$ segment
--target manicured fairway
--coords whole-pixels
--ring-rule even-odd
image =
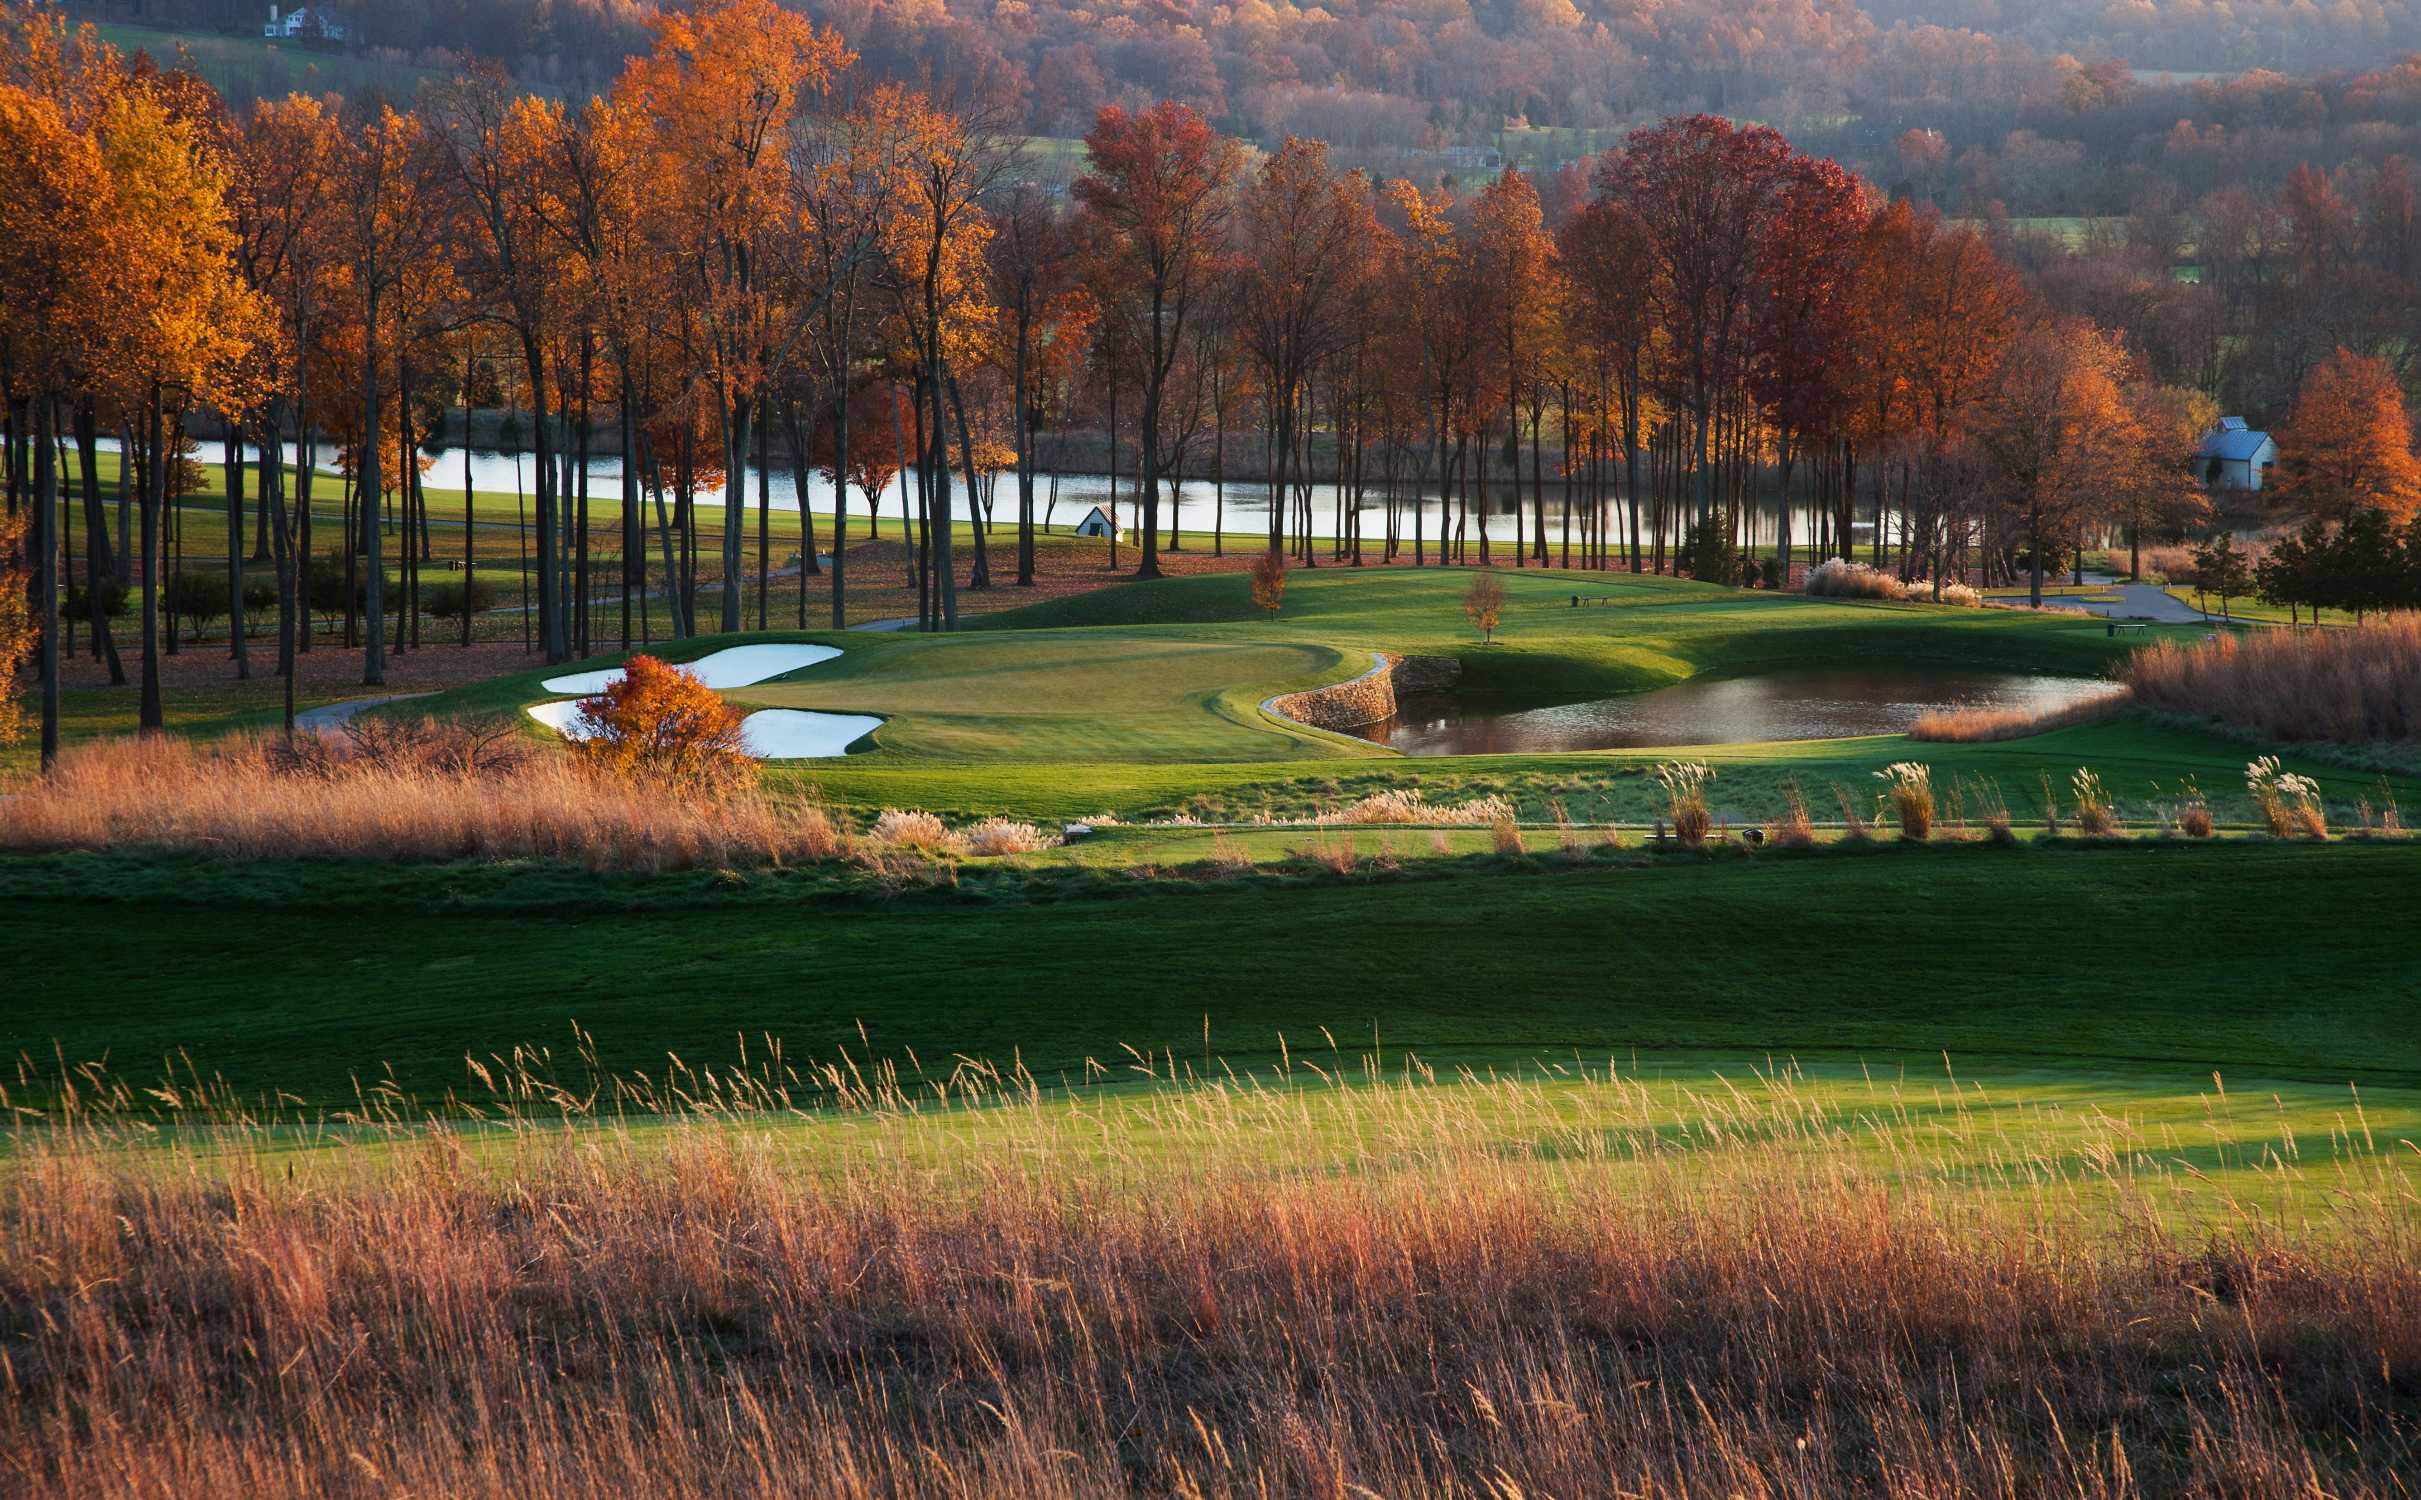
[[[1213,886],[1136,884],[1131,898],[1041,902],[934,893],[887,903],[802,901],[784,882],[535,872],[136,864],[87,856],[13,860],[0,868],[0,934],[37,976],[0,1009],[0,1045],[9,1055],[101,1057],[139,1078],[176,1053],[253,1091],[278,1086],[326,1103],[386,1066],[424,1094],[463,1081],[461,1058],[531,1042],[564,1047],[577,1020],[618,1068],[723,1061],[773,1035],[800,1059],[866,1043],[883,1056],[1018,1058],[1047,1078],[1147,1050],[1201,1056],[1206,1020],[1219,1056],[1250,1061],[1333,1037],[1448,1062],[1653,1053],[1926,1060],[2192,1079],[2209,1074],[2421,1089],[2421,1033],[2411,1021],[2421,977],[2421,847],[2239,845],[2219,848],[1955,848],[1591,869],[1481,867],[1452,879]]]
[[[1391,785],[1418,784],[1436,801],[1497,792],[1531,818],[1645,821],[1663,809],[1648,774],[1656,762],[1682,755],[1715,765],[1717,809],[1739,821],[1772,817],[1794,782],[1819,817],[1839,816],[1841,795],[1870,808],[1877,769],[1918,758],[1971,809],[1996,798],[2027,820],[2088,766],[2143,820],[2193,782],[2226,817],[2242,817],[2242,767],[2256,751],[2222,737],[2131,719],[1991,745],[1915,744],[1900,736],[1622,752],[1402,758],[1355,739],[1304,730],[1259,712],[1266,696],[1353,677],[1376,649],[1457,657],[1467,692],[1505,702],[1569,701],[1663,686],[1692,677],[1863,665],[1934,666],[2093,676],[2109,671],[2138,641],[2111,638],[2097,622],[1986,611],[1822,601],[1618,574],[1600,580],[1499,569],[1509,595],[1500,643],[1482,644],[1459,613],[1468,570],[1328,570],[1292,574],[1283,611],[1273,620],[1253,606],[1244,579],[1220,574],[1121,587],[988,617],[958,636],[806,633],[745,638],[814,640],[842,648],[843,659],[732,694],[743,705],[883,715],[870,754],[775,769],[774,778],[863,810],[914,806],[953,816],[1196,818],[1212,822],[1300,816]],[[2421,801],[2421,781],[2343,768],[2290,751],[2293,768],[2318,776],[2335,807]],[[510,712],[545,695],[532,671],[415,703],[406,712]],[[680,660],[741,639],[712,636],[657,649]]]

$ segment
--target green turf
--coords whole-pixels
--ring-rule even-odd
[[[885,1055],[1018,1057],[1047,1076],[1135,1047],[1199,1053],[1206,1016],[1220,1055],[1247,1060],[1329,1033],[1450,1061],[1660,1051],[1924,1058],[2191,1077],[2211,1071],[2421,1087],[2421,1038],[2410,1025],[2421,847],[2242,845],[2213,848],[1952,848],[1584,869],[1545,860],[1442,880],[1132,887],[1133,895],[1047,902],[934,892],[889,904],[785,899],[781,885],[521,872],[558,894],[553,910],[522,910],[514,885],[433,869],[407,874],[204,866],[94,885],[70,862],[12,863],[0,931],[39,976],[0,1015],[0,1050],[98,1057],[139,1078],[176,1051],[242,1085],[333,1099],[384,1065],[421,1092],[460,1081],[460,1058],[530,1042],[562,1045],[574,1020],[597,1035],[614,1065],[651,1068],[673,1051],[695,1064],[736,1055],[740,1038],[781,1037],[795,1054],[824,1055],[865,1035]]]

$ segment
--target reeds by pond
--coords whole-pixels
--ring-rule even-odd
[[[1054,1094],[997,1074],[919,1085],[865,1064],[807,1076],[779,1061],[721,1079],[677,1068],[619,1097],[688,1115],[690,1124],[527,1123],[584,1094],[521,1075],[485,1103],[524,1122],[477,1133],[390,1125],[331,1140],[245,1124],[156,1138],[132,1104],[17,1125],[0,1177],[0,1492],[91,1495],[1584,1496],[2400,1495],[2421,1463],[2421,1255],[2410,1163],[2379,1155],[2290,1214],[2250,1208],[2190,1232],[2164,1227],[2159,1146],[2116,1120],[2066,1153],[2008,1141],[1963,1164],[1931,1157],[1941,1141],[1995,1131],[1953,1085],[1826,1094],[1789,1075],[1675,1097],[1617,1076],[1427,1079],[1348,1064],[1130,1094]],[[784,1124],[783,1105],[810,1097],[849,1115]],[[2280,1142],[2282,1175],[2327,1148]],[[1137,1054],[1128,1067],[1165,1081],[1176,1061]]]
[[[2224,633],[2198,644],[2160,641],[2133,655],[2125,674],[2139,702],[2156,710],[2217,721],[2281,743],[2324,742],[2353,746],[2385,743],[2409,746],[2421,738],[2421,614],[2397,614],[2351,629],[2269,629],[2244,634]]]
[[[2097,722],[2116,716],[2131,702],[2132,692],[2125,684],[2113,684],[2107,688],[2050,706],[1971,707],[1931,711],[1919,717],[1908,731],[1910,739],[1933,742],[1974,743],[2023,738],[2079,724]]]

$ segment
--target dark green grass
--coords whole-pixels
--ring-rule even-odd
[[[274,1087],[333,1103],[384,1068],[424,1097],[464,1080],[463,1058],[533,1041],[566,1050],[576,1020],[620,1069],[730,1060],[774,1035],[797,1057],[864,1048],[945,1068],[954,1053],[1021,1060],[1046,1078],[1125,1058],[1120,1046],[1201,1057],[1206,1023],[1217,1054],[1238,1063],[1326,1043],[1455,1061],[1714,1053],[2011,1066],[2052,1071],[2421,1086],[2421,1038],[2410,1009],[2421,986],[2421,846],[1902,849],[1573,869],[1548,859],[1425,880],[1135,884],[1130,895],[1035,902],[1004,889],[912,894],[889,904],[823,899],[807,888],[705,876],[650,882],[564,872],[183,864],[150,876],[53,860],[11,863],[0,929],[26,977],[0,1015],[5,1052],[108,1061],[138,1079],[179,1053],[250,1092]],[[551,883],[560,899],[532,911],[529,886]]]

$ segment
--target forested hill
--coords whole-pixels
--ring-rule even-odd
[[[1323,139],[1375,174],[1469,182],[1505,163],[1549,170],[1612,145],[1628,127],[1669,114],[1708,111],[1773,123],[1885,185],[1971,217],[2110,216],[2165,198],[2187,204],[2224,186],[2276,187],[2297,164],[2370,169],[2394,154],[2421,155],[2421,70],[2393,60],[2421,48],[2421,1],[2137,0],[1519,0],[785,0],[838,30],[861,59],[851,76],[986,89],[1034,136],[1077,137],[1104,104],[1171,99],[1195,108],[1224,132],[1273,146],[1288,133]],[[503,64],[523,88],[576,96],[605,87],[646,40],[657,0],[362,0],[327,8],[353,33],[337,48],[263,42],[266,0],[70,0],[69,10],[171,64],[180,44],[230,98],[372,88],[407,97],[421,80],[480,56]]]

